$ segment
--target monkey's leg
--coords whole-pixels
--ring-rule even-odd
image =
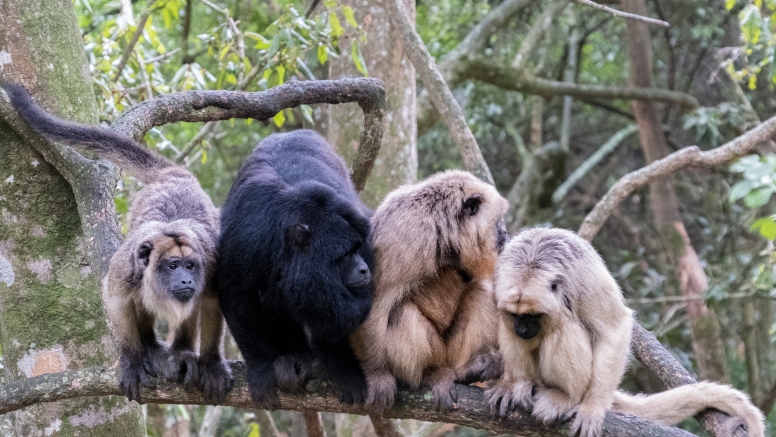
[[[426,374],[423,381],[423,385],[431,388],[436,409],[441,412],[448,412],[452,410],[457,399],[457,395],[455,387],[455,372],[452,368],[446,367],[442,367],[433,369]]]
[[[217,297],[209,293],[204,293],[202,299],[200,310],[200,342],[199,359],[197,363],[198,369],[198,381],[194,381],[202,393],[207,403],[214,404],[222,403],[227,393],[231,390],[233,382],[231,372],[223,357],[223,335],[224,317],[219,307]]]
[[[313,355],[318,359],[317,363],[325,377],[333,382],[340,392],[339,401],[348,405],[365,403],[367,395],[367,382],[363,371],[350,345],[348,336],[339,341],[328,343],[318,343],[313,346]]]
[[[256,311],[263,308],[258,302],[250,302],[241,302],[242,309],[232,308],[225,313],[232,334],[246,362],[249,391],[252,400],[258,409],[274,410],[280,408],[280,403],[278,393],[278,386],[274,370],[273,363],[277,355],[276,343],[273,337],[282,334],[283,326],[273,322],[274,314],[270,311]]]
[[[561,390],[543,387],[538,387],[533,399],[533,404],[532,415],[544,423],[548,424],[557,420],[566,420],[572,415],[577,403]],[[573,430],[570,435],[576,435]]]
[[[503,318],[498,324],[499,342],[503,356],[504,371],[501,379],[485,393],[490,405],[491,413],[495,416],[503,417],[509,414],[517,405],[529,410],[533,404],[534,377],[537,373],[536,364],[531,358],[532,354],[524,347],[524,343],[517,337],[511,327],[511,315],[502,311],[499,316]]]
[[[184,384],[188,390],[194,387],[199,378],[199,372],[197,364],[197,357],[193,347],[196,336],[196,332],[198,321],[198,312],[194,311],[192,315],[175,328],[173,340],[172,344],[169,349],[169,353],[161,354],[156,353],[151,356],[155,368],[162,376],[174,382]]]
[[[274,367],[278,384],[282,391],[293,392],[298,392],[303,390],[307,381],[312,375],[312,358],[307,339],[301,326],[295,325],[288,328],[283,342],[279,345],[278,355],[274,362]]]

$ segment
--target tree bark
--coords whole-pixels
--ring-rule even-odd
[[[367,41],[360,46],[370,76],[382,79],[385,85],[385,130],[380,151],[369,179],[361,195],[362,200],[371,207],[376,207],[385,195],[400,185],[416,182],[418,168],[417,149],[416,84],[414,67],[404,55],[402,43],[386,14],[385,0],[356,0],[353,4],[358,22],[362,22],[369,13],[373,19],[367,28]],[[354,105],[340,105],[328,108],[327,138],[348,161],[355,154],[362,123],[362,111]],[[329,61],[329,79],[336,79],[360,76],[360,72],[356,69],[349,48],[342,48],[343,56]],[[414,2],[408,2],[409,8],[414,19]]]
[[[106,162],[82,170],[96,178],[93,184],[72,185],[76,174],[63,175],[56,166],[65,155],[43,155],[5,123],[0,120],[0,179],[0,212],[0,291],[0,336],[5,364],[5,380],[9,382],[46,373],[97,365],[111,365],[117,357],[103,313],[99,283],[106,261],[97,247],[115,248],[119,236],[111,194],[119,173]],[[66,118],[88,123],[97,122],[97,109],[73,7],[69,0],[3,0],[0,4],[0,56],[7,61],[0,70],[0,80],[24,84],[46,108]],[[0,418],[0,434],[7,436],[69,436],[108,435],[145,436],[145,427],[140,406],[117,395],[101,398],[91,397],[33,406]],[[85,232],[79,211],[97,205],[96,213],[108,218],[94,220],[94,230],[106,232],[97,240]]]
[[[685,297],[698,297],[708,288],[707,278],[697,255],[692,246],[679,213],[679,202],[673,188],[673,176],[668,176],[650,183],[650,207],[656,227],[670,259],[682,293]],[[724,348],[721,338],[719,322],[713,310],[707,307],[702,299],[688,300],[687,310],[699,374],[706,379],[728,382],[730,378],[726,363]],[[650,33],[647,23],[626,19],[630,66],[630,85],[639,88],[650,88],[652,79],[653,61]],[[670,153],[654,101],[634,101],[632,103],[639,130],[642,148],[648,164],[665,157]],[[623,11],[643,16],[647,14],[644,0],[622,0]]]

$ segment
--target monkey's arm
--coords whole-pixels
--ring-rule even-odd
[[[576,409],[576,415],[571,427],[572,434],[579,432],[581,437],[596,436],[600,435],[606,410],[610,408],[613,400],[614,392],[619,384],[627,364],[627,353],[630,342],[633,319],[628,315],[613,324],[603,325],[603,319],[595,322],[599,330],[593,345],[593,365],[591,382],[580,404]]]
[[[217,404],[222,402],[232,386],[232,378],[230,369],[226,364],[223,357],[223,334],[224,318],[215,295],[210,293],[205,293],[202,298],[200,313],[200,356],[198,364],[199,370],[199,387],[208,403]]]
[[[535,364],[530,360],[531,355],[525,347],[525,343],[515,335],[511,328],[511,315],[503,311],[499,311],[498,332],[500,349],[503,356],[504,370],[502,377],[495,385],[486,391],[486,397],[488,398],[492,415],[504,417],[510,413],[517,405],[529,410],[533,404],[532,393],[534,384],[533,377],[536,373]]]

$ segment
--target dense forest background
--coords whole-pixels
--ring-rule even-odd
[[[414,4],[416,27],[464,112],[500,192],[512,202],[507,222],[512,233],[528,226],[575,228],[618,178],[689,144],[706,151],[730,140],[774,114],[776,75],[776,3],[772,0],[627,0],[600,3],[666,21],[671,27],[651,25],[639,31],[631,22],[580,3],[563,0],[419,0]],[[462,167],[461,157],[403,52],[380,0],[304,1],[268,0],[73,0],[101,121],[108,124],[127,108],[152,97],[182,90],[217,89],[260,91],[289,81],[366,76],[379,77],[386,83],[387,123],[383,147],[363,196],[373,208],[389,190],[441,170]],[[776,294],[775,222],[776,144],[762,143],[757,153],[720,170],[687,170],[631,196],[610,218],[594,241],[639,319],[695,376],[727,382],[747,392],[769,417],[776,398],[775,298]],[[192,170],[218,206],[223,202],[242,161],[261,139],[274,132],[308,128],[321,130],[347,159],[352,157],[363,122],[357,104],[336,106],[316,105],[284,110],[267,123],[251,120],[174,124],[152,129],[145,139],[148,145]],[[234,407],[144,406],[150,436],[257,436],[269,431],[264,414]],[[368,418],[324,412],[324,426],[331,437],[372,435]],[[401,424],[408,435],[474,435],[481,432],[453,426],[430,425],[408,420]],[[652,392],[664,389],[658,380],[634,362],[623,387],[632,391]],[[297,412],[273,412],[277,431],[293,437],[305,435],[304,420]],[[130,176],[122,175],[114,199],[121,218],[140,184]],[[697,434],[704,431],[691,419],[683,427]],[[236,346],[228,344],[228,356],[238,358]],[[644,88],[642,94],[629,93],[629,85]]]

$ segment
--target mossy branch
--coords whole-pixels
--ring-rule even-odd
[[[566,424],[558,423],[546,425],[537,422],[525,411],[514,412],[508,418],[501,420],[492,418],[481,388],[457,385],[458,402],[456,407],[451,413],[440,413],[435,410],[430,391],[400,389],[394,407],[384,413],[385,418],[410,418],[427,421],[452,423],[480,429],[500,434],[516,434],[524,436],[567,437],[569,429]],[[0,415],[38,403],[51,402],[77,397],[119,395],[118,383],[116,370],[103,367],[94,367],[42,375],[0,386]],[[311,411],[324,411],[365,415],[370,413],[361,406],[349,406],[340,403],[331,385],[319,380],[311,380],[302,394],[280,393],[281,405],[284,410]],[[677,428],[661,426],[636,417],[608,412],[603,430],[603,436],[652,436],[687,437],[693,435]],[[199,392],[184,390],[182,386],[162,379],[156,379],[153,387],[144,388],[141,393],[144,402],[150,403],[203,405],[204,401]],[[231,361],[230,365],[235,379],[234,387],[222,405],[246,408],[253,408],[248,392],[244,362]]]

